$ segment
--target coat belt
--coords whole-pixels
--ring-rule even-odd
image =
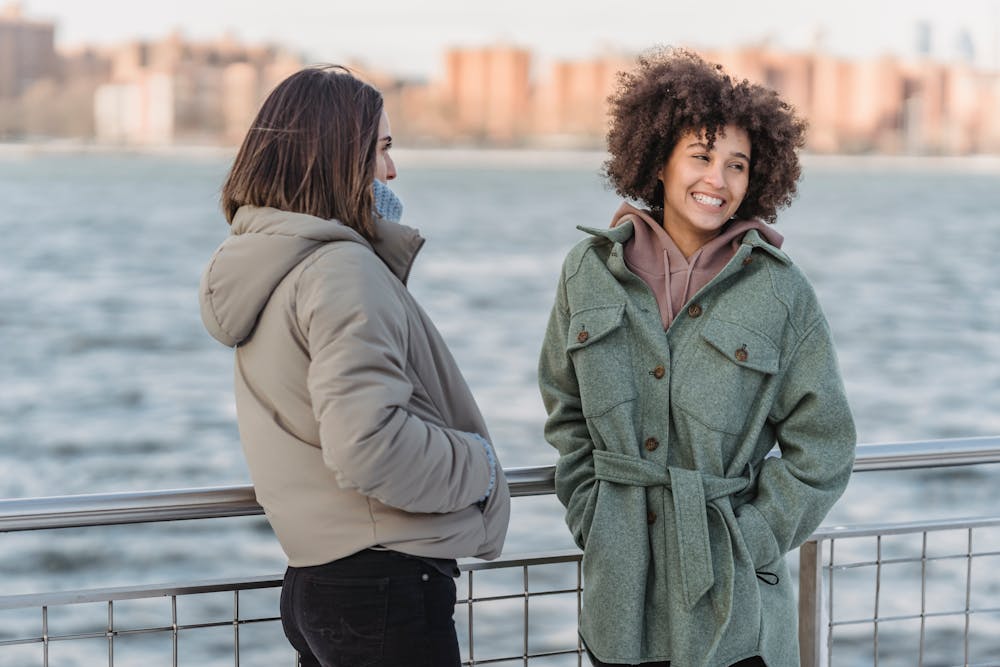
[[[700,471],[673,467],[664,467],[638,457],[595,449],[593,456],[596,478],[618,484],[641,487],[662,486],[670,489],[675,511],[675,528],[680,558],[685,602],[690,609],[714,584],[712,557],[709,538],[707,508],[709,503],[717,499],[738,494],[748,488],[752,480],[746,477],[725,478],[706,474]]]

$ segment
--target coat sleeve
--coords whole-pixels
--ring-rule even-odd
[[[853,468],[856,440],[855,427],[842,382],[827,320],[821,318],[805,334],[792,354],[771,413],[781,457],[766,458],[759,473],[756,499],[737,508],[737,520],[754,564],[758,568],[772,562],[803,543],[818,526],[845,489]]]
[[[569,309],[567,301],[564,268],[548,324],[540,356],[538,375],[541,394],[548,416],[544,429],[545,438],[559,453],[555,474],[556,495],[566,509],[566,521],[577,546],[584,548],[594,513],[597,486],[592,455],[594,445],[582,412],[582,404],[577,380],[571,357],[565,348],[569,326]]]
[[[471,434],[424,421],[407,410],[414,387],[407,374],[408,324],[396,279],[364,253],[349,249],[325,254],[303,271],[297,293],[299,323],[309,347],[308,389],[318,424],[324,463],[335,472],[340,487],[354,489],[385,504],[410,512],[444,513],[466,508],[482,499],[490,485],[491,465],[482,441]]]

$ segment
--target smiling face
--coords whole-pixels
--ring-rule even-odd
[[[718,234],[722,226],[736,213],[748,189],[751,149],[750,139],[746,131],[733,125],[727,125],[717,132],[714,144],[709,150],[703,131],[689,131],[682,134],[658,176],[664,187],[664,228],[685,255],[689,256]]]

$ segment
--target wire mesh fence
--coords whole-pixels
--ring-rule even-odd
[[[232,666],[297,664],[297,658],[282,635],[278,610],[281,576],[102,589],[0,597],[0,614],[17,614],[18,622],[0,622],[0,665],[14,667],[164,665]],[[576,633],[582,583],[579,552],[569,551],[534,555],[505,557],[493,562],[463,562],[455,617],[464,665],[582,666],[582,647]]]
[[[1000,517],[820,529],[799,551],[799,633],[803,667],[872,665],[880,667],[1000,666]],[[281,577],[269,576],[164,585],[133,586],[23,595],[0,595],[0,667],[197,665],[201,667],[296,664],[296,656],[285,640],[278,617]],[[583,582],[578,550],[464,562],[455,617],[464,665],[523,665],[527,667],[581,667],[586,662],[577,632]],[[250,486],[41,498],[0,500],[0,533],[256,515],[262,514]],[[942,468],[1000,462],[1000,436],[859,447],[855,471]],[[554,471],[550,466],[506,471],[514,497],[552,494]]]
[[[800,599],[813,599],[811,610],[800,607],[800,616],[820,619],[811,643],[807,633],[803,645],[804,665],[829,667],[858,664],[859,655],[875,667],[914,666],[1000,666],[1000,517],[875,525],[818,531],[810,540],[813,549],[802,549]],[[814,593],[802,595],[814,583],[822,588]],[[805,573],[814,568],[821,576],[812,579]]]

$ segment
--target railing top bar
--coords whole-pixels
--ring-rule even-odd
[[[554,550],[538,553],[527,553],[504,555],[492,561],[485,561],[472,558],[459,559],[459,568],[463,571],[478,571],[507,568],[513,565],[520,566],[532,566],[565,563],[581,560],[582,552],[577,549],[567,549],[563,550]]]
[[[262,513],[251,485],[238,486],[114,493],[0,500],[0,532],[211,518],[257,515]],[[889,470],[1000,463],[1000,436],[858,446],[855,471]],[[554,492],[554,466],[518,467],[505,470],[513,496],[528,496],[550,494]]]
[[[967,438],[903,442],[899,443],[860,445],[857,449],[857,454],[854,468],[855,472],[943,467],[995,463],[1000,462],[1000,436],[987,436]]]
[[[241,591],[276,587],[281,585],[282,575],[274,575],[189,582],[181,584],[160,584],[137,586],[116,587],[46,593],[0,596],[0,610],[89,603],[141,599],[221,592]]]
[[[987,516],[983,517],[975,517],[918,521],[894,523],[868,523],[855,526],[841,526],[835,525],[821,526],[810,536],[810,540],[820,541],[834,539],[841,539],[861,537],[894,535],[924,532],[936,532],[948,530],[964,530],[1000,526],[1000,516]]]
[[[282,574],[270,575],[165,584],[102,588],[46,593],[0,596],[0,610],[129,600],[258,589],[281,586]],[[459,566],[462,571],[474,571],[575,562],[581,559],[582,552],[573,549],[534,553],[506,554],[492,561],[483,561],[475,559],[460,559]]]
[[[241,486],[96,494],[19,499],[0,500],[0,532],[166,521],[188,519],[218,518],[261,514],[262,510],[256,500],[253,486]]]

